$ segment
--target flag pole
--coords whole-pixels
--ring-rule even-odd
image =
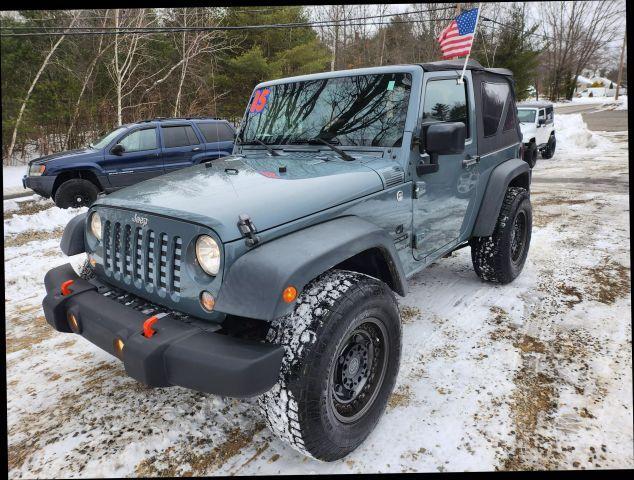
[[[473,41],[469,50],[469,52],[466,57],[461,76],[458,83],[461,84],[463,83],[464,73],[465,75],[466,68],[470,55],[471,50],[473,46],[473,42],[475,42],[475,38],[481,7],[481,1],[478,5],[478,9],[475,22],[473,36]]]

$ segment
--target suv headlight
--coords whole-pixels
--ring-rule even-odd
[[[46,168],[44,164],[34,164],[29,167],[29,176],[40,176],[44,173]]]
[[[97,212],[93,212],[90,218],[90,230],[93,235],[97,238],[97,240],[101,241],[102,235],[102,228],[100,216]]]
[[[196,257],[202,269],[208,274],[214,276],[218,273],[220,265],[220,249],[216,241],[211,237],[207,235],[200,235],[197,240],[195,247]]]

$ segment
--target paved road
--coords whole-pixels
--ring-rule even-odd
[[[628,123],[627,110],[622,110],[618,111],[612,110],[605,110],[607,111],[602,111],[587,113],[582,113],[582,116],[587,125],[590,130],[599,131],[608,131],[612,132],[619,131],[628,131]]]
[[[608,131],[612,132],[628,130],[628,123],[627,110],[610,110],[615,107],[613,103],[607,103],[605,104],[581,104],[561,106],[555,108],[555,113],[560,114],[566,114],[581,113],[584,120],[590,130],[599,131]]]

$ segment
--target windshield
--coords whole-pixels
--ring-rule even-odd
[[[95,149],[101,149],[105,147],[116,137],[127,129],[124,127],[119,127],[119,128],[109,133],[97,141],[90,144],[91,147]]]
[[[318,137],[339,145],[360,146],[401,146],[411,87],[411,75],[402,73],[389,74],[354,76],[273,85],[255,91],[251,99],[246,121],[241,137],[245,144],[259,140],[268,144],[302,143]]]
[[[524,123],[534,123],[535,121],[536,111],[532,109],[518,109],[518,116],[519,122]]]

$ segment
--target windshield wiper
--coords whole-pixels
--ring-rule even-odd
[[[345,161],[352,161],[356,159],[345,152],[324,139],[320,137],[315,137],[307,141],[308,144],[315,144],[319,143],[327,146],[341,156]]]
[[[253,139],[253,141],[251,142],[245,143],[241,142],[241,145],[245,145],[252,144],[254,142],[265,147],[268,152],[273,156],[280,156],[280,154],[274,150],[271,146],[265,143],[258,139]]]

